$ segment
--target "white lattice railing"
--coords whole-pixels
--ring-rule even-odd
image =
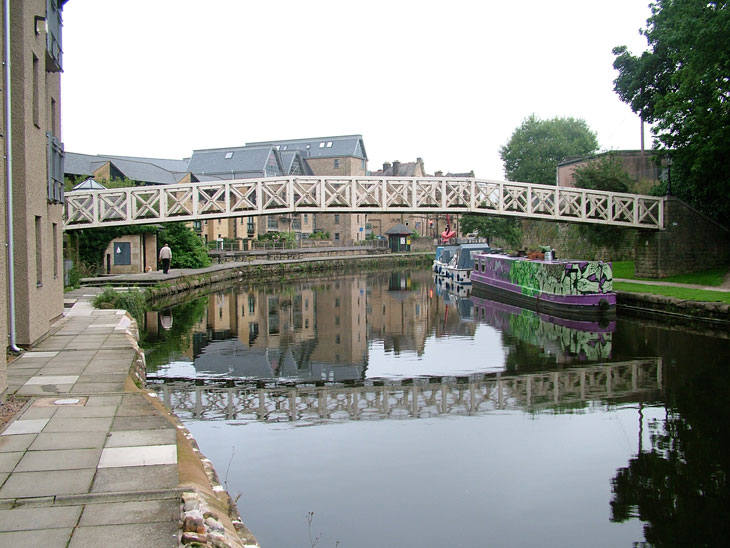
[[[523,183],[494,181],[466,178],[290,177],[280,178],[252,179],[69,192],[66,196],[66,230],[107,226],[155,223],[169,221],[186,221],[258,215],[293,213],[372,213],[387,212],[480,213],[653,229],[663,229],[663,199],[659,197]]]

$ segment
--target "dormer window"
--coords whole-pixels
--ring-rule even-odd
[[[333,142],[332,141],[328,141],[326,145],[327,148],[331,148],[333,144]]]
[[[230,151],[225,154],[225,159],[230,159],[232,158],[234,153]]]
[[[324,148],[326,143],[324,141],[322,142],[319,143],[319,148]]]

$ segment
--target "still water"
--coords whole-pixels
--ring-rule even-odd
[[[282,284],[239,285],[148,315],[144,341],[151,385],[185,422],[237,501],[244,520],[265,548],[328,546],[354,547],[533,546],[724,546],[730,529],[728,421],[728,334],[624,318],[599,324],[550,317],[495,302],[441,292],[426,270],[351,275]]]

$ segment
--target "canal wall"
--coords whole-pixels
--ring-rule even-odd
[[[259,264],[235,263],[226,263],[227,268],[219,269],[213,272],[201,273],[179,277],[169,282],[164,282],[147,289],[148,300],[155,301],[180,293],[184,293],[231,280],[241,280],[286,281],[330,273],[339,273],[357,270],[381,269],[385,267],[400,267],[431,264],[434,253],[409,253],[407,254],[394,254],[375,257],[342,257],[324,260],[315,260],[270,262]]]
[[[623,292],[619,291],[617,295],[617,311],[622,314],[686,323],[693,323],[702,322],[708,328],[715,327],[726,330],[730,327],[730,304],[718,302],[709,302],[689,301],[667,296],[644,293]]]

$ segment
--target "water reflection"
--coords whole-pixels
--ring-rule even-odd
[[[150,377],[197,377],[340,382],[379,377],[408,377],[428,375],[462,375],[607,360],[612,357],[611,336],[615,323],[604,326],[587,322],[570,322],[495,302],[447,292],[433,283],[429,272],[390,272],[299,282],[288,285],[242,285],[214,293],[187,305],[148,313],[145,345],[152,353]],[[166,359],[157,349],[167,341],[181,343],[172,359]],[[402,357],[400,369],[383,365],[389,354]],[[448,340],[448,355],[439,354],[439,343]]]
[[[284,387],[243,384],[238,386],[196,385],[194,381],[151,385],[168,407],[183,419],[223,420],[277,422],[284,421],[327,421],[426,418],[443,415],[478,415],[494,411],[515,410],[534,411],[547,407],[555,410],[584,408],[591,402],[606,400],[628,402],[652,398],[662,386],[662,364],[659,358],[600,366],[516,375],[475,375],[465,378],[416,379],[408,382],[370,384],[354,386],[329,385],[325,386],[304,385]]]
[[[187,421],[202,449],[221,471],[230,468],[229,487],[246,494],[238,505],[265,546],[295,546],[303,539],[296,526],[308,511],[317,511],[320,530],[350,546],[370,546],[374,534],[399,546],[482,546],[488,529],[490,545],[561,546],[605,545],[698,546],[724,545],[730,523],[727,477],[730,470],[727,339],[621,317],[609,324],[576,323],[493,302],[439,291],[426,272],[388,272],[265,286],[239,286],[148,316],[144,347],[159,396]],[[448,528],[424,528],[422,524],[447,520]]]

